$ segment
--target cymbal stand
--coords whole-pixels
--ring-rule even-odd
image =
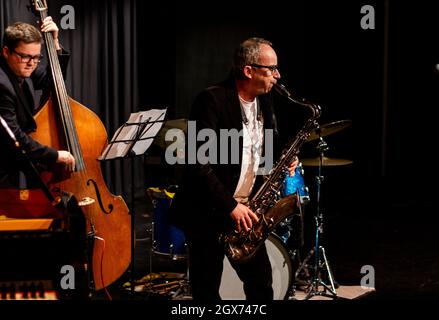
[[[315,236],[315,244],[299,269],[296,273],[297,275],[307,264],[312,255],[314,255],[314,259],[313,276],[310,283],[308,292],[304,299],[307,300],[315,296],[325,296],[333,298],[337,297],[334,278],[327,259],[324,247],[320,245],[320,238],[323,231],[323,217],[320,206],[321,186],[324,179],[322,172],[324,152],[328,150],[327,144],[320,135],[320,131],[318,131],[319,135],[319,142],[317,148],[319,151],[319,158],[320,160],[318,170],[318,176],[316,177],[317,187],[317,212],[315,218],[316,231]],[[322,279],[321,276],[323,272],[326,272],[330,285],[326,284]],[[319,290],[320,285],[324,289]]]

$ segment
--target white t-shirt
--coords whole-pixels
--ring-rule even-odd
[[[248,123],[243,122],[243,142],[241,174],[233,197],[240,203],[246,204],[248,202],[248,198],[252,190],[256,177],[256,173],[258,169],[261,155],[264,136],[263,135],[263,119],[258,119],[258,105],[259,103],[257,98],[250,102],[239,97],[242,110],[245,114]]]

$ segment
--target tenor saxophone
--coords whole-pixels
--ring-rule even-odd
[[[278,223],[293,213],[297,203],[297,196],[294,194],[281,198],[281,190],[283,182],[288,171],[288,166],[297,156],[302,145],[308,138],[312,131],[319,126],[317,120],[321,114],[321,110],[320,106],[303,99],[294,98],[288,90],[282,84],[275,84],[274,89],[293,103],[309,108],[311,111],[311,115],[296,136],[287,145],[283,150],[279,159],[275,164],[266,177],[264,183],[250,200],[248,206],[258,217],[258,222],[254,223],[250,230],[233,231],[220,235],[225,247],[225,253],[231,261],[238,262],[244,262],[253,256],[256,251],[268,237]]]

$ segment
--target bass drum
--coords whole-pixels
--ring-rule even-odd
[[[288,251],[285,247],[284,243],[275,235],[271,234],[265,242],[266,248],[272,268],[274,300],[284,300],[288,298],[288,293],[293,276],[292,269],[292,263]],[[231,265],[227,257],[224,258],[224,267],[220,289],[220,294],[223,300],[246,300],[242,282]]]

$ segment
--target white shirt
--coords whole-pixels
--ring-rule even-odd
[[[247,101],[239,97],[241,107],[247,119],[247,125],[243,120],[243,142],[241,174],[233,197],[240,203],[246,204],[248,202],[248,198],[252,190],[256,177],[256,173],[258,169],[262,150],[263,140],[263,119],[258,120],[258,99],[256,98],[252,101]]]

